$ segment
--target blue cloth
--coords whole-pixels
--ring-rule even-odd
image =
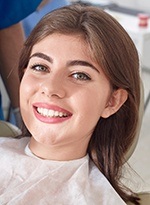
[[[38,6],[41,2],[43,0],[0,0],[0,29],[2,29],[10,26],[17,23],[35,11]]]
[[[69,5],[69,1],[67,0],[52,0],[48,3],[42,8],[38,11],[36,11],[30,15],[22,21],[24,29],[25,35],[27,38],[35,26],[40,20],[44,15],[53,10],[59,8],[63,6]]]
[[[4,117],[2,107],[2,103],[1,92],[0,95],[0,120],[4,120]]]

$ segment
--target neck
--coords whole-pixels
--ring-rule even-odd
[[[67,161],[72,160],[79,159],[83,157],[87,154],[86,151],[87,148],[83,149],[84,146],[81,142],[81,147],[80,149],[79,144],[75,145],[75,143],[74,142],[72,147],[70,144],[66,145],[59,146],[55,145],[50,145],[50,146],[37,142],[32,136],[29,145],[29,147],[33,154],[42,159],[50,160],[61,161]]]

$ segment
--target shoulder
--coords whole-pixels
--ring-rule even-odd
[[[25,148],[28,143],[30,138],[29,137],[25,137],[18,139],[19,138],[5,137],[0,137],[0,156],[2,153],[2,155],[6,152],[23,152]]]
[[[90,179],[94,185],[95,187],[95,185],[99,186],[99,182],[101,181],[102,182],[108,183],[108,181],[104,175],[102,173],[92,161],[90,161],[89,164],[90,176],[89,174]]]
[[[120,205],[125,205],[125,203],[118,194],[112,186],[108,180],[96,166],[94,163],[90,161],[89,172],[89,178],[91,186],[91,190],[93,190],[93,197],[98,200],[96,201],[100,203],[98,204],[103,204]]]

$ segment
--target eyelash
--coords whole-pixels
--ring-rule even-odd
[[[90,81],[91,79],[91,77],[87,74],[83,72],[76,72],[72,74],[69,76],[75,79],[75,80],[82,81]],[[40,64],[34,64],[29,67],[36,72],[49,72],[49,68],[47,66]]]
[[[83,81],[88,81],[92,79],[88,76],[90,75],[88,75],[83,72],[77,72],[75,73],[74,73],[70,76],[74,76],[72,77],[76,79],[76,80]]]
[[[39,64],[34,64],[30,66],[31,69],[38,72],[48,72],[49,70],[47,67],[47,66]],[[41,70],[41,68],[42,68],[42,69]]]

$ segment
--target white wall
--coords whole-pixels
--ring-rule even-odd
[[[116,3],[121,6],[124,6],[130,8],[141,10],[145,11],[149,13],[150,13],[150,0],[82,0],[84,1],[88,1],[94,3]],[[77,0],[73,0],[75,1]]]
[[[150,13],[150,0],[112,0],[112,2],[116,3],[121,6],[125,6],[129,8],[135,8],[133,9],[143,10]],[[104,1],[106,0],[102,0]]]

